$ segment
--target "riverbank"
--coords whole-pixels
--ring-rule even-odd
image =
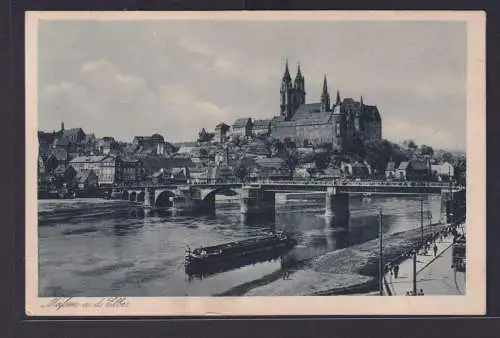
[[[306,262],[299,268],[289,270],[290,276],[284,279],[281,270],[259,279],[242,284],[217,296],[283,296],[306,295],[334,295],[365,294],[370,293],[378,289],[378,238],[364,243],[347,248],[331,252]],[[384,239],[384,261],[393,261],[399,258],[403,252],[407,251],[420,242],[421,238],[420,228],[386,235]],[[445,225],[433,225],[434,232],[444,229]]]
[[[119,212],[128,212],[132,206],[136,206],[138,203],[119,200],[109,200],[98,198],[79,198],[75,199],[64,199],[42,200],[38,201],[38,221],[40,226],[51,222],[69,220],[76,218],[81,220],[98,216],[110,215]]]

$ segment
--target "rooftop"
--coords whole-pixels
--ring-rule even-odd
[[[246,123],[251,123],[251,119],[247,117],[248,118],[240,118],[236,120],[235,121],[233,124],[233,128],[239,128],[244,127],[248,124]]]

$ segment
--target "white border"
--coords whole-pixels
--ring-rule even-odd
[[[341,11],[231,12],[26,12],[26,203],[26,312],[28,316],[186,316],[205,315],[209,316],[230,315],[445,315],[479,315],[486,313],[486,225],[485,212],[486,192],[485,89],[485,13],[465,11]],[[70,301],[80,303],[79,308],[67,307],[59,309],[44,306],[49,300],[37,297],[38,289],[37,176],[37,57],[38,21],[43,20],[168,20],[266,20],[270,21],[293,20],[308,21],[317,20],[358,21],[362,20],[379,21],[467,21],[467,165],[467,208],[468,234],[467,256],[468,262],[466,296],[385,297],[347,296],[323,297],[232,297],[210,298],[196,297],[156,298],[127,298],[128,306],[119,308],[93,307],[98,299],[88,298],[75,298]]]

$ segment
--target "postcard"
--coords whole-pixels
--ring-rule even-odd
[[[28,316],[247,316],[284,315],[480,315],[486,312],[485,127],[485,12],[459,11],[243,11],[239,12],[26,12],[26,312]]]

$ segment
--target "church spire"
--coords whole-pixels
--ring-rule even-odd
[[[64,122],[62,120],[61,125],[61,131],[64,131],[65,130],[64,126]]]
[[[300,65],[300,63],[298,63],[297,68],[297,75],[296,77],[300,79],[301,78],[302,78],[301,70]]]
[[[363,98],[361,95],[360,99],[360,103],[362,107],[363,105]]]
[[[326,75],[325,73],[323,84],[323,91],[321,95],[321,111],[325,112],[326,111],[330,111],[330,97],[328,91]]]
[[[283,76],[283,80],[286,80],[287,82],[291,81],[291,78],[288,65],[288,59],[286,59],[285,64],[285,71]]]
[[[337,90],[336,101],[336,105],[339,105],[341,103],[339,90]]]
[[[323,86],[323,90],[322,94],[325,95],[323,94],[328,94],[327,82],[326,73],[324,76]]]
[[[305,104],[305,81],[304,77],[301,72],[300,63],[298,63],[297,66],[297,73],[294,81],[294,85],[296,101],[296,107],[297,109],[299,105],[304,104]]]

